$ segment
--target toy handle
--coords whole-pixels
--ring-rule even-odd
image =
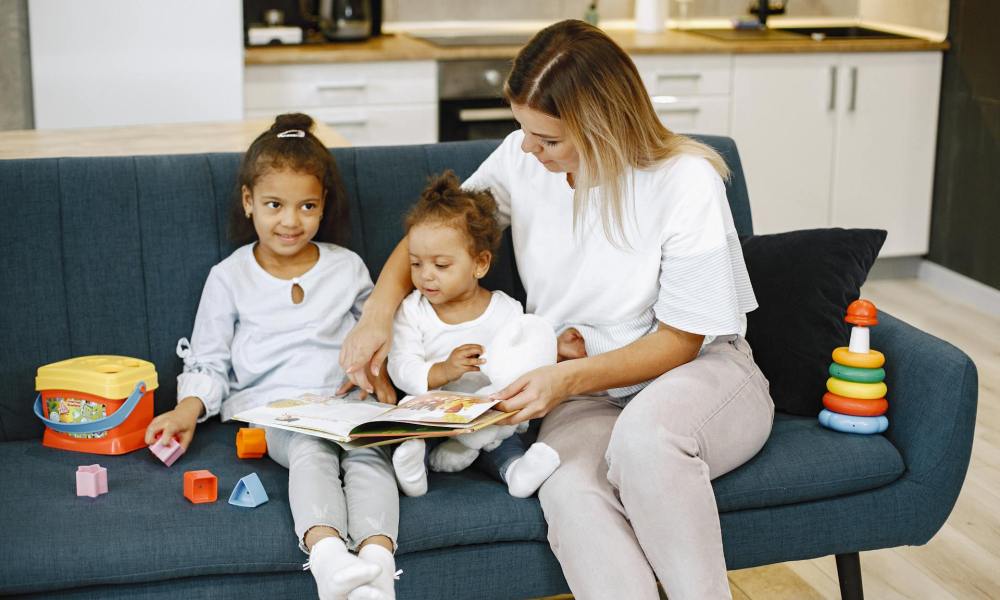
[[[41,394],[39,393],[34,404],[34,412],[37,417],[50,428],[56,431],[75,434],[86,433],[94,433],[109,430],[123,423],[131,414],[142,398],[146,390],[144,382],[140,381],[136,385],[133,391],[124,404],[112,414],[104,418],[84,423],[63,423],[49,419],[43,414],[41,406]]]

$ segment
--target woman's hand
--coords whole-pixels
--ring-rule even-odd
[[[585,358],[587,354],[584,337],[574,328],[569,328],[557,337],[557,362],[574,359]]]
[[[147,428],[145,436],[145,443],[150,446],[155,442],[162,444],[166,444],[170,438],[176,437],[185,452],[193,438],[198,419],[204,411],[204,405],[198,397],[187,397],[182,400],[175,409],[161,414],[153,419]]]
[[[379,402],[396,405],[397,401],[397,396],[395,388],[392,383],[387,371],[385,361],[383,361],[377,373],[371,377],[373,390],[370,392],[360,387],[359,399],[363,400],[367,399],[369,395],[374,395]],[[335,393],[336,396],[343,396],[350,392],[356,386],[350,378],[346,377]]]
[[[506,387],[492,395],[491,398],[503,400],[493,408],[505,412],[517,412],[503,424],[514,424],[545,416],[569,396],[568,382],[560,365],[551,365],[536,369],[525,374]]]
[[[339,362],[351,384],[345,388],[342,385],[340,393],[344,393],[355,385],[370,394],[377,393],[372,382],[379,376],[391,346],[392,334],[392,318],[386,321],[373,318],[367,319],[363,316],[346,337],[340,353]]]

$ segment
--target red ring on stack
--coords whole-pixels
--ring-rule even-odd
[[[827,392],[823,395],[823,403],[824,407],[831,411],[842,414],[856,416],[879,416],[885,413],[888,408],[888,403],[885,397],[873,400],[850,398]]]

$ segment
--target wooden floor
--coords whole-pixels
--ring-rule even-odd
[[[1000,599],[1000,319],[979,313],[940,294],[913,279],[871,281],[865,285],[861,296],[874,302],[879,308],[962,349],[973,359],[979,370],[979,400],[976,431],[970,468],[965,483],[949,520],[926,546],[899,548],[861,553],[865,597],[869,599],[932,599],[937,600]],[[734,600],[803,600],[840,598],[833,556],[813,560],[787,563],[729,572]]]

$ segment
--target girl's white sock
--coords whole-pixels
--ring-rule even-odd
[[[479,454],[480,450],[467,447],[455,439],[449,439],[438,445],[431,451],[429,459],[431,469],[437,472],[458,472],[465,469],[475,461]]]
[[[353,590],[375,580],[380,573],[380,567],[376,564],[363,560],[349,552],[343,541],[336,537],[326,537],[313,545],[309,558],[309,569],[316,580],[319,598],[323,600],[346,600]]]
[[[374,544],[368,544],[361,549],[358,555],[361,560],[378,566],[381,570],[380,574],[371,582],[358,588],[348,596],[348,600],[395,600],[394,584],[396,567],[392,552],[381,546]]]
[[[425,442],[421,439],[406,440],[395,449],[392,460],[395,474],[399,487],[407,497],[423,496],[428,488],[426,467],[424,462],[425,448]]]
[[[528,449],[523,456],[517,459],[510,464],[505,474],[509,492],[513,497],[526,498],[534,494],[545,480],[558,468],[560,461],[558,453],[551,447],[538,441]]]

